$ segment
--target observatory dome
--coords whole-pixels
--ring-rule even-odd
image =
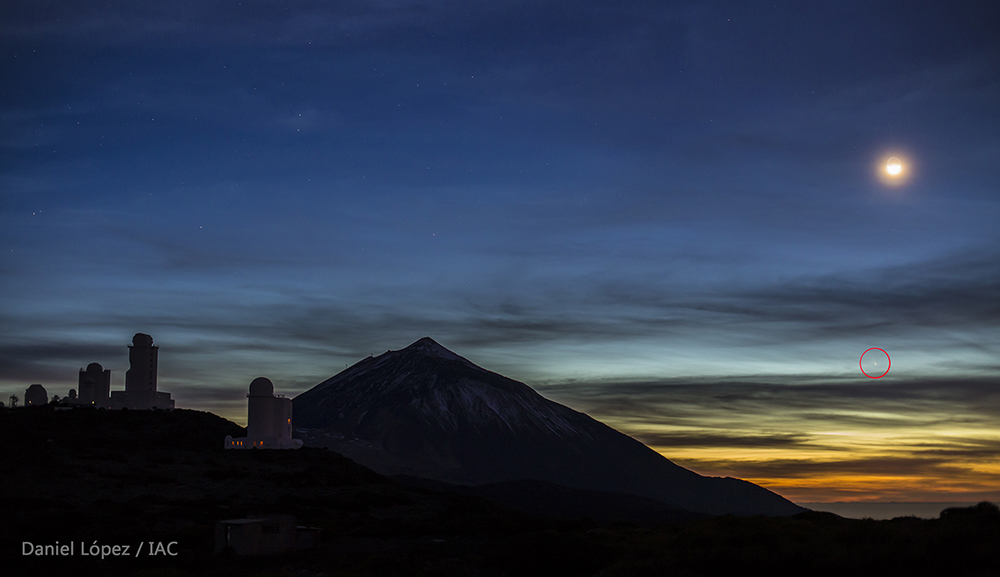
[[[152,346],[153,340],[151,336],[147,334],[140,333],[136,333],[133,338],[133,346]]]
[[[263,377],[259,377],[250,382],[249,393],[250,396],[273,396],[274,387],[272,382],[267,378]]]

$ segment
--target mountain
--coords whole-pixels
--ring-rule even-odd
[[[542,397],[529,386],[484,369],[425,337],[405,348],[363,360],[293,399],[294,424],[307,445],[329,447],[384,475],[407,475],[466,485],[480,485],[522,480],[543,481],[580,489],[631,494],[655,499],[671,506],[701,513],[780,516],[800,513],[806,510],[757,485],[734,478],[704,477],[679,466],[639,442],[582,413]]]

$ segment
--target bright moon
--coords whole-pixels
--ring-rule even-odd
[[[891,154],[887,152],[885,156],[881,156],[880,160],[876,161],[872,167],[876,173],[877,177],[884,186],[894,188],[904,186],[911,179],[913,167],[908,159],[902,156],[898,152]]]

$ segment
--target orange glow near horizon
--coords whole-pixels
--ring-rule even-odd
[[[970,415],[958,422],[939,418],[932,422],[916,407],[871,404],[859,409],[829,408],[800,415],[784,411],[769,414],[729,413],[723,418],[706,416],[692,420],[619,420],[612,418],[598,419],[645,443],[676,464],[706,476],[733,477],[753,482],[796,502],[971,502],[1000,500],[1000,437],[991,420]]]
[[[677,464],[706,476],[726,476],[740,478],[765,487],[795,502],[956,501],[1000,500],[1000,461],[958,457],[945,461],[925,454],[944,453],[949,449],[929,449],[925,447],[961,446],[948,441],[944,436],[930,435],[923,439],[888,436],[875,443],[875,438],[862,439],[857,436],[818,436],[800,448],[708,447],[653,447],[659,453]]]

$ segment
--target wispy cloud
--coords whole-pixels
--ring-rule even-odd
[[[957,493],[969,498],[996,498],[996,487],[1000,481],[1000,440],[993,426],[1000,414],[1000,380],[989,378],[883,383],[840,382],[804,384],[786,376],[778,383],[736,377],[730,382],[667,380],[656,382],[612,382],[549,384],[541,389],[549,396],[588,413],[649,444],[673,461],[704,474],[751,479],[801,501],[852,499],[862,495],[867,499],[933,498],[933,494]]]
[[[996,373],[989,361],[998,351],[994,340],[969,340],[970,331],[990,335],[1000,320],[1000,279],[993,256],[983,255],[889,267],[859,276],[829,276],[796,280],[754,290],[720,287],[699,294],[671,292],[669,285],[656,288],[642,282],[590,280],[578,283],[543,278],[529,284],[498,281],[489,287],[479,280],[462,305],[462,290],[433,290],[418,278],[409,283],[407,303],[364,285],[331,281],[335,295],[319,297],[313,283],[294,289],[273,285],[257,271],[226,295],[182,279],[167,281],[157,289],[158,274],[134,286],[122,285],[117,294],[107,293],[108,304],[131,293],[143,295],[140,302],[114,313],[77,311],[70,319],[57,307],[49,315],[8,310],[4,322],[13,335],[73,329],[77,339],[86,339],[88,326],[100,326],[102,336],[115,329],[127,338],[147,305],[154,329],[171,338],[173,355],[238,355],[241,350],[264,350],[303,358],[331,350],[346,361],[430,335],[467,355],[486,354],[515,346],[541,363],[554,348],[576,347],[582,354],[595,355],[602,348],[613,355],[636,353],[638,345],[654,343],[665,351],[699,343],[710,358],[713,348],[752,345],[756,354],[768,359],[777,350],[837,339],[870,342],[873,337],[897,339],[900,348],[923,351],[923,362],[958,380]],[[153,236],[130,243],[131,249],[148,243],[165,273],[199,274],[210,280],[268,267],[282,278],[302,274],[293,266],[262,254],[249,255],[250,263],[241,263],[224,251],[214,255],[189,247],[181,240],[156,241]],[[38,365],[72,359],[75,350],[88,363],[86,351],[107,351],[108,344],[97,341],[50,344],[39,348],[23,344],[5,339],[7,367]],[[803,379],[811,383],[832,376],[796,374],[779,379]],[[84,284],[66,294],[68,304],[88,293]],[[740,369],[716,360],[721,376]],[[187,335],[196,332],[210,336],[192,342]],[[558,379],[560,375],[535,373],[535,378]],[[842,390],[825,389],[823,394],[840,395]],[[954,352],[964,355],[956,366]],[[203,361],[191,361],[192,372]],[[950,336],[944,329],[962,329]]]

